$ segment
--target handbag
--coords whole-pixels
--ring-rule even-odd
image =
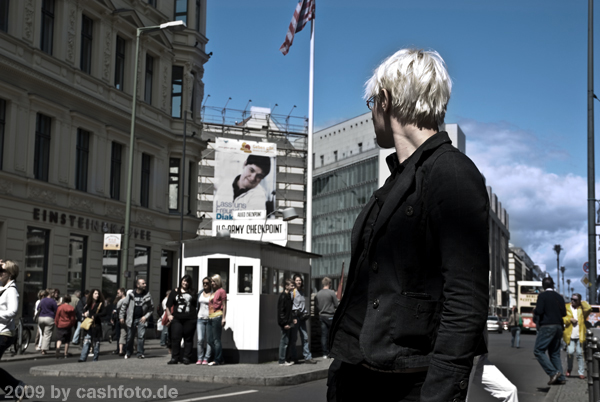
[[[166,311],[165,311],[162,318],[161,322],[163,326],[168,326],[170,325],[170,321],[168,320],[168,316]],[[170,310],[172,315],[173,312],[173,307],[175,306],[171,306]]]
[[[94,322],[94,319],[91,317],[86,317],[81,324],[80,328],[87,331],[93,326]],[[98,313],[102,304],[101,302],[98,306],[96,313]]]

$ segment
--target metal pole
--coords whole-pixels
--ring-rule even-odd
[[[124,237],[122,245],[121,272],[123,287],[127,287],[126,271],[128,266],[129,252],[130,225],[131,215],[132,191],[133,169],[133,165],[135,141],[135,123],[136,113],[137,93],[139,53],[140,37],[142,31],[138,27],[136,37],[136,41],[135,58],[133,94],[132,104],[129,151],[128,172],[125,218]]]
[[[312,206],[313,170],[313,139],[314,93],[314,67],[315,35],[314,31],[315,27],[315,19],[313,18],[311,22],[310,58],[309,79],[309,99],[308,122],[308,131],[307,164],[307,174],[306,197],[307,197],[305,214],[306,224],[306,240],[305,251],[311,252],[312,248]]]
[[[593,391],[593,379],[592,375],[593,371],[593,356],[596,346],[593,340],[593,331],[589,328],[586,333],[586,341],[585,356],[586,358],[588,375],[587,380],[588,388],[589,402],[596,402],[594,398]]]
[[[595,158],[594,154],[595,150],[594,141],[594,92],[593,55],[593,0],[588,0],[588,89],[587,93],[588,109],[588,206],[588,241],[590,292],[590,296],[589,300],[591,304],[596,304],[597,298],[596,290],[597,286],[596,282],[597,270],[596,252],[595,245],[596,241],[595,210]]]
[[[182,169],[181,180],[179,184],[181,189],[181,200],[180,229],[179,260],[179,274],[178,278],[182,278],[183,274],[183,233],[184,211],[184,199],[185,177],[185,172],[186,166],[185,162],[186,154],[186,136],[187,114],[187,106],[183,113],[184,120],[183,133],[183,146],[182,165],[181,163]]]

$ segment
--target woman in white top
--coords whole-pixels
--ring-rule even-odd
[[[211,355],[211,348],[208,342],[209,324],[209,308],[208,306],[211,294],[212,294],[211,279],[207,277],[202,280],[203,292],[198,294],[198,306],[197,339],[197,346],[198,356],[197,365],[207,365]]]

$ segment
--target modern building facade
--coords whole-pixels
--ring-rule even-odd
[[[517,281],[527,281],[542,280],[535,277],[535,265],[526,252],[522,248],[509,245],[509,253],[508,257],[509,277],[510,306],[516,305],[517,299]]]
[[[31,319],[38,291],[49,287],[61,289],[61,294],[79,289],[100,288],[106,296],[113,296],[118,287],[132,288],[136,278],[146,278],[156,304],[176,278],[177,246],[166,245],[180,239],[180,212],[184,212],[184,238],[194,238],[198,226],[197,209],[197,176],[199,156],[207,145],[192,133],[201,131],[200,106],[203,95],[203,65],[210,59],[206,52],[206,0],[149,1],[131,0],[1,0],[0,5],[0,204],[0,258],[17,260],[22,270],[17,284],[23,301],[23,318]],[[133,85],[137,78],[138,82],[132,193],[131,240],[125,281],[119,274],[121,251],[103,251],[103,234],[121,233],[124,226]],[[182,19],[188,28],[176,33],[163,30],[143,35],[139,55],[139,69],[134,72],[136,28]],[[187,117],[187,151],[183,154],[183,112],[189,110]]]
[[[489,301],[489,314],[507,317],[509,312],[510,293],[508,275],[508,255],[509,249],[508,244],[510,238],[509,225],[509,215],[490,186],[487,186],[488,195],[490,204],[488,225],[489,229],[490,278],[489,287],[490,292]]]

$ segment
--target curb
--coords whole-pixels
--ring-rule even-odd
[[[290,386],[327,378],[328,372],[328,368],[312,371],[312,372],[272,377],[250,377],[228,376],[203,376],[183,374],[169,374],[165,373],[157,374],[131,373],[103,372],[86,372],[68,371],[52,369],[47,369],[43,367],[34,367],[30,369],[30,374],[37,376],[91,378],[116,378],[146,380],[154,380],[181,381],[205,383],[214,383],[232,385],[257,386]]]
[[[550,389],[544,399],[544,402],[555,402],[559,401],[561,393],[562,390],[564,386],[550,386]]]
[[[33,360],[44,359],[57,359],[54,352],[49,352],[45,355],[43,355],[37,351],[35,352],[28,352],[24,355],[18,355],[7,357],[7,352],[0,360],[0,362],[13,362]],[[149,345],[145,346],[145,350],[162,350],[166,348],[160,347]],[[76,358],[80,355],[81,351],[81,347],[77,345],[74,346],[80,351],[77,353],[71,353],[71,358]],[[98,355],[112,355],[113,349],[109,350],[100,351]],[[58,361],[63,361],[61,354],[61,359]],[[56,349],[51,349],[53,351]]]

